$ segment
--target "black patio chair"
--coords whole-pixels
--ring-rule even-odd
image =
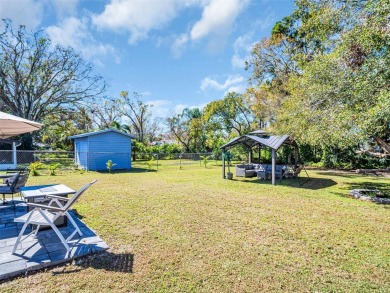
[[[15,173],[13,176],[7,179],[7,184],[4,184],[0,186],[0,192],[3,196],[3,204],[7,204],[5,197],[6,194],[11,194],[12,198],[13,205],[15,205],[14,199],[13,196],[15,193],[20,193],[22,187],[24,187],[28,179],[29,175],[25,174]]]

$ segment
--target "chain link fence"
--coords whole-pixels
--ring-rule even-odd
[[[0,150],[0,164],[12,164],[13,162],[13,154],[12,150]]]
[[[76,162],[82,160],[84,156],[89,162],[94,161],[100,161],[100,165],[103,159],[103,168],[105,168],[105,164],[108,160],[112,160],[112,163],[117,165],[113,169],[120,169],[124,161],[130,160],[129,153],[107,152],[103,153],[99,152],[87,152],[75,154],[75,152],[57,151],[29,151],[17,150],[16,155],[17,167],[27,167],[32,163],[40,162],[44,165],[40,168],[47,168],[51,165],[59,164],[59,169],[66,170],[84,168]],[[152,154],[148,153],[136,153],[131,158],[133,167],[150,169],[183,168],[189,165],[201,165],[205,163],[215,162],[216,165],[222,159],[212,153],[156,153]],[[13,154],[12,150],[0,150],[0,169],[7,169],[2,167],[13,163]]]
[[[39,162],[49,165],[56,164],[60,164],[64,168],[70,168],[74,166],[74,152],[54,151],[25,151],[18,150],[16,153],[16,161],[18,167],[24,167],[28,166],[32,163]],[[2,165],[12,164],[14,163],[12,150],[0,150],[0,169]]]
[[[144,168],[161,170],[162,169],[177,168],[182,169],[187,166],[196,165],[201,165],[205,163],[203,162],[209,163],[218,159],[213,153],[172,153],[168,154],[164,153],[155,153],[151,154],[147,153],[139,153],[135,155],[137,160],[132,162],[133,166]]]

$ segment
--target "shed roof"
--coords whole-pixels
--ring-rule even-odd
[[[281,136],[265,135],[260,136],[252,135],[245,135],[233,139],[219,148],[223,149],[230,148],[237,145],[241,144],[249,148],[251,148],[256,145],[260,144],[275,150],[279,149],[281,145],[285,143],[291,144],[295,143],[294,142],[290,137],[289,135],[279,135]]]
[[[115,129],[106,129],[104,130],[103,130],[92,132],[76,135],[68,137],[68,139],[75,139],[80,138],[87,137],[91,136],[105,133],[110,132],[114,132],[124,136],[126,136],[133,139],[137,138],[133,135],[125,133]]]

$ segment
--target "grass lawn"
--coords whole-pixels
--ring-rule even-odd
[[[99,180],[83,197],[75,207],[82,220],[98,234],[110,247],[108,253],[94,256],[64,267],[59,267],[1,284],[0,291],[21,292],[62,291],[71,292],[79,290],[98,292],[120,291],[147,292],[248,292],[271,291],[390,291],[390,207],[348,198],[348,189],[373,185],[389,190],[390,180],[347,173],[310,170],[309,174],[313,179],[301,188],[295,179],[286,180],[277,186],[251,178],[230,181],[221,179],[221,168],[210,162],[207,169],[198,165],[185,165],[181,171],[178,166],[160,167],[159,172],[147,172],[141,168],[136,168],[131,172],[110,174],[90,172],[82,174],[72,172],[51,176],[30,177],[28,184],[63,183],[76,189],[95,178]]]

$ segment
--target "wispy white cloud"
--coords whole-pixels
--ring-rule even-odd
[[[53,43],[62,45],[63,46],[69,46],[80,52],[82,56],[98,65],[101,65],[100,57],[110,55],[114,56],[116,62],[119,63],[120,61],[115,49],[110,45],[101,43],[95,40],[95,39],[90,31],[89,22],[87,18],[80,19],[75,17],[70,17],[65,19],[58,25],[51,26],[46,29],[46,32],[50,37]]]
[[[12,0],[0,0],[0,20],[8,18],[12,20],[15,26],[24,25],[30,29],[36,29],[42,21],[44,12],[44,6],[42,2],[43,1],[31,0],[18,1]],[[1,22],[0,26],[2,26]]]
[[[174,112],[175,114],[179,114],[183,112],[184,108],[185,109],[190,107],[186,104],[176,104],[174,107]]]
[[[129,43],[134,44],[138,41],[146,37],[149,31],[153,29],[161,29],[172,19],[176,16],[180,5],[183,1],[170,0],[160,1],[147,0],[143,1],[125,0],[111,0],[109,4],[106,5],[104,10],[101,14],[92,16],[92,21],[98,28],[116,31],[125,31],[130,32]]]
[[[129,33],[129,44],[135,44],[139,41],[148,37],[149,33],[153,30],[161,30],[167,26],[170,22],[178,16],[181,11],[190,7],[198,7],[202,9],[202,15],[200,19],[191,20],[188,24],[187,30],[170,38],[171,42],[171,50],[174,57],[179,58],[189,42],[194,42],[209,37],[209,45],[222,44],[231,31],[232,26],[241,12],[246,8],[251,0],[166,0],[162,1],[148,0],[141,1],[127,0],[111,0],[105,7],[104,11],[100,14],[96,14],[92,15],[92,21],[95,26],[102,30],[110,30],[116,32],[125,32]],[[159,38],[157,43],[158,47],[163,39]]]
[[[204,39],[207,39],[208,47],[211,51],[218,51],[225,45],[226,37],[230,34],[233,25],[239,15],[247,6],[251,0],[232,0],[228,1],[222,0],[210,0],[206,1],[202,1],[199,3],[203,10],[202,17],[192,25],[187,33],[183,33],[180,37],[175,39],[174,43],[171,48],[173,55],[177,58],[179,58],[189,42],[197,42]]]
[[[200,87],[201,91],[205,91],[207,89],[213,89],[219,91],[225,91],[234,87],[235,88],[241,87],[244,81],[244,77],[240,75],[229,75],[225,81],[221,83],[216,80],[215,78],[211,77],[207,77],[202,80],[201,85]]]
[[[233,68],[244,68],[245,66],[245,61],[247,57],[250,53],[254,44],[254,42],[252,39],[252,33],[248,34],[246,34],[241,36],[236,39],[233,45],[233,49],[234,53],[232,57],[231,61]]]
[[[180,103],[176,103],[172,101],[168,100],[153,100],[147,102],[148,105],[152,105],[151,109],[152,115],[153,117],[158,118],[166,118],[182,113],[184,109],[189,108],[191,109],[196,108],[203,109],[207,104],[208,103],[204,103],[197,105],[192,105]]]
[[[265,13],[267,16],[261,19],[260,19],[253,24],[253,27],[258,30],[262,31],[266,31],[268,32],[276,22],[277,20],[275,13],[275,12],[271,11],[273,10],[267,9],[266,13]]]
[[[176,37],[171,47],[172,53],[175,58],[180,58],[182,54],[186,44],[188,43],[189,39],[187,34],[181,34],[180,36]]]
[[[240,93],[244,93],[246,90],[246,85],[242,83],[242,84],[235,85],[230,87],[224,92],[224,97],[227,93],[231,92]]]
[[[224,0],[211,0],[206,6],[205,4],[203,11],[201,19],[195,23],[191,30],[190,36],[192,40],[197,40],[205,37],[211,34],[227,34],[230,30],[232,25],[242,10],[248,5],[249,1],[247,0],[232,0],[228,1]]]
[[[51,0],[50,3],[53,4],[57,15],[57,18],[62,19],[69,16],[76,14],[76,11],[79,0]]]
[[[169,116],[171,114],[172,110],[172,102],[168,100],[152,100],[145,103],[152,106],[151,108],[152,116],[155,117],[161,117],[165,118]]]
[[[151,96],[153,94],[149,91],[143,91],[145,92],[141,92],[140,95],[143,97]]]
[[[254,31],[258,32],[259,31],[269,31],[271,27],[276,21],[275,14],[271,11],[266,13],[267,16],[253,23],[249,33],[240,36],[234,41],[233,46],[233,55],[231,59],[231,63],[234,68],[245,68],[245,62],[248,58],[253,47],[255,43],[259,41],[254,35]]]

